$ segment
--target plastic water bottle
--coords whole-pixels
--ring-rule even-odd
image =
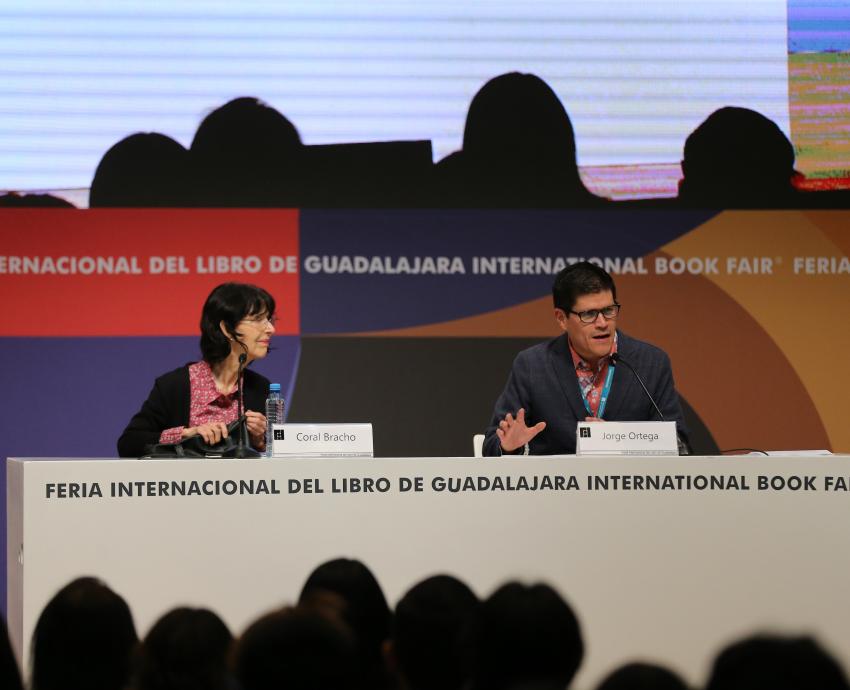
[[[285,403],[280,391],[281,387],[279,383],[270,383],[269,392],[265,405],[265,413],[267,422],[266,443],[266,457],[273,457],[273,424],[280,424],[284,423]]]

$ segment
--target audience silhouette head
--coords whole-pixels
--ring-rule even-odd
[[[188,150],[168,136],[157,133],[136,133],[125,138],[113,145],[103,156],[96,170],[89,193],[89,206],[94,207],[181,207],[192,201]]]
[[[57,196],[50,194],[27,193],[21,194],[14,192],[10,192],[5,194],[0,195],[0,208],[76,208],[73,204],[66,200]]]
[[[469,107],[464,130],[462,154],[454,158],[449,170],[458,169],[475,197],[472,201],[489,201],[498,205],[586,205],[600,202],[582,184],[577,166],[575,137],[571,121],[562,103],[548,84],[535,75],[512,72],[490,79],[475,95]]]
[[[349,630],[340,622],[301,607],[281,609],[263,616],[246,629],[236,646],[234,665],[235,674],[242,690],[348,690],[356,685],[351,681],[355,674],[354,642]]]
[[[22,690],[22,681],[19,669],[14,654],[5,621],[1,616],[3,627],[2,632],[0,635],[0,687],[10,690]]]
[[[155,623],[146,636],[140,649],[136,690],[228,690],[232,685],[227,667],[228,655],[233,639],[226,625],[216,614],[209,610],[182,607],[168,612]]]
[[[544,584],[528,586],[515,582],[501,586],[482,604],[474,628],[474,646],[472,670],[472,687],[476,690],[507,690],[519,686],[562,690],[569,685],[577,671],[583,658],[584,648],[579,622],[571,608],[555,590]]]
[[[32,644],[32,680],[28,690],[325,690],[566,690],[574,679],[585,653],[580,623],[568,603],[549,585],[508,582],[481,603],[465,583],[447,574],[429,577],[410,588],[398,602],[390,630],[389,610],[374,575],[359,561],[341,558],[320,565],[307,579],[298,605],[276,609],[256,619],[235,642],[226,624],[212,610],[181,607],[167,612],[151,628],[142,644],[138,644],[130,610],[123,599],[94,577],[81,577],[64,586],[46,605],[36,623]],[[704,690],[850,690],[842,666],[812,638],[759,634],[735,642],[719,651]],[[597,685],[596,690],[685,690],[687,685],[675,672],[657,664],[634,662],[615,668]],[[0,642],[0,678],[3,690],[20,690],[22,684],[8,636]],[[372,667],[372,642],[383,640],[384,662]]]
[[[687,685],[679,676],[670,670],[659,665],[635,662],[627,664],[613,671],[597,686],[597,690],[687,690]]]
[[[32,643],[32,675],[31,690],[123,690],[129,678],[132,654],[137,644],[137,638],[130,610],[125,600],[100,581],[91,577],[83,577],[73,581],[61,589],[47,604],[36,623]]]
[[[721,651],[713,664],[706,690],[840,690],[847,690],[848,684],[843,671],[836,661],[811,637],[786,637],[771,635],[756,635],[731,644]]]
[[[461,690],[467,679],[467,670],[463,657],[463,637],[477,609],[478,599],[466,584],[449,575],[434,575],[413,586],[396,605],[391,638],[386,649],[389,662],[407,690]]]
[[[680,200],[688,204],[721,208],[782,206],[791,203],[793,198],[794,150],[790,141],[776,124],[758,112],[741,107],[724,107],[714,112],[690,134],[685,142],[679,196]]]
[[[467,115],[463,138],[463,151],[471,156],[498,164],[502,162],[544,167],[554,170],[574,167],[576,156],[575,137],[571,121],[559,98],[547,83],[535,75],[511,72],[493,78],[484,84],[471,101]]]
[[[380,585],[371,571],[359,560],[339,558],[321,564],[308,577],[299,596],[299,604],[309,605],[318,598],[323,598],[323,604],[328,602],[326,595],[330,593],[339,597],[338,613],[354,634],[359,665],[364,685],[373,688],[386,685],[386,679],[383,667],[382,648],[384,641],[389,637],[392,614]]]
[[[302,151],[301,139],[294,125],[278,111],[256,98],[241,97],[230,101],[207,115],[197,129],[190,150],[199,184],[203,186],[198,202],[207,206],[276,206],[295,205],[297,201],[296,177]]]

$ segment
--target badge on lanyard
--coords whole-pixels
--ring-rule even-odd
[[[608,365],[608,369],[604,385],[601,394],[597,416],[600,420],[603,416],[613,379],[614,373],[616,368],[609,361]],[[582,399],[589,415],[594,416],[592,412],[586,396],[582,393]]]

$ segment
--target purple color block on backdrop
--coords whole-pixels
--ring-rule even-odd
[[[116,457],[116,439],[147,396],[156,376],[199,358],[198,336],[184,337],[22,338],[0,338],[0,360],[4,361],[3,386],[5,394],[2,412],[4,433],[0,442],[0,516],[0,585],[2,608],[6,613],[6,457]],[[294,389],[300,346],[299,336],[276,336],[269,356],[251,367],[281,386],[288,402]]]

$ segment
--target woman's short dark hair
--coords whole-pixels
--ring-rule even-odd
[[[557,275],[553,285],[553,296],[554,306],[566,312],[571,310],[579,297],[588,294],[594,294],[610,290],[616,302],[616,289],[612,276],[601,267],[586,261],[582,261],[568,266],[560,271]]]
[[[131,613],[125,600],[96,578],[82,576],[61,589],[42,610],[34,630],[32,646],[32,690],[122,690],[129,680],[131,657],[137,643],[137,637]]]
[[[232,337],[241,337],[236,325],[245,318],[254,315],[267,314],[270,319],[275,314],[275,302],[272,296],[264,289],[254,285],[230,282],[222,284],[213,289],[203,307],[200,324],[201,335],[200,344],[203,359],[210,364],[214,364],[227,358],[231,351],[230,341],[220,328],[220,324],[224,323],[225,328]]]

